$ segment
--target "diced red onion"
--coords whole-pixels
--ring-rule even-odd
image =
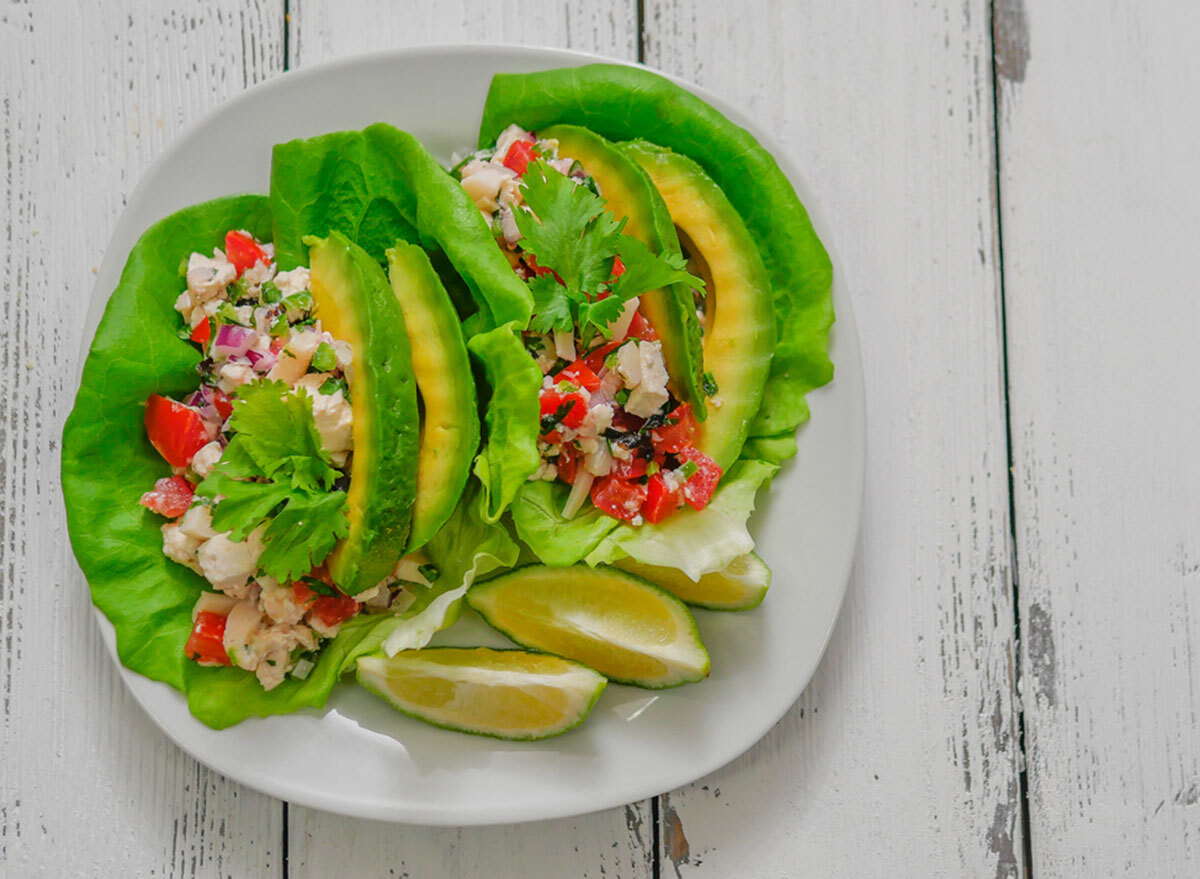
[[[257,342],[258,334],[253,330],[232,324],[222,324],[218,329],[212,349],[215,354],[225,357],[245,354]]]
[[[277,362],[277,356],[273,353],[269,352],[260,352],[253,349],[246,350],[246,355],[250,362],[252,367],[256,372],[263,373],[269,372]]]

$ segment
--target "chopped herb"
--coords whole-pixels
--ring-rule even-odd
[[[309,371],[320,373],[333,371],[337,365],[337,356],[333,346],[326,342],[321,342],[318,346],[311,359],[310,364]]]
[[[710,397],[716,395],[719,389],[712,371],[706,371],[702,377],[702,389],[705,395]]]
[[[299,581],[305,585],[314,592],[323,595],[331,597],[337,597],[341,594],[323,581],[317,578],[309,576],[302,576]]]
[[[630,391],[626,388],[622,388],[616,392],[615,397],[617,403],[623,406],[626,404],[630,396]]]
[[[258,299],[249,293],[245,283],[241,278],[237,278],[228,285],[227,289],[227,293],[229,300],[237,305],[256,303]]]
[[[282,301],[282,294],[277,285],[273,281],[269,280],[264,282],[260,287],[260,300],[262,304],[273,304]]]
[[[437,567],[431,564],[419,565],[418,571],[429,583],[433,583],[440,577],[440,572]]]
[[[309,316],[314,308],[314,300],[310,293],[302,291],[290,295],[282,299],[289,321],[294,323]]]
[[[605,368],[611,370],[617,368],[618,358],[619,360],[618,353],[621,347],[619,346],[608,354],[603,361]]]
[[[319,388],[319,393],[323,395],[332,395],[336,393],[340,390],[346,398],[349,396],[348,387],[344,378],[338,377],[332,377],[325,380]]]
[[[233,305],[226,301],[222,301],[217,308],[214,316],[219,324],[232,324],[245,327],[249,325],[241,320]]]

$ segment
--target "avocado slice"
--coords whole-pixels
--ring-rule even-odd
[[[559,141],[559,156],[573,158],[581,163],[586,173],[594,178],[608,208],[617,219],[626,218],[625,233],[639,239],[654,252],[680,252],[679,242],[667,207],[644,171],[609,142],[588,129],[571,125],[555,125],[537,132],[539,137]],[[677,396],[690,403],[698,419],[704,420],[707,412],[700,378],[704,369],[699,328],[691,292],[680,284],[642,294],[639,309],[659,334],[667,367]]]
[[[323,328],[353,347],[352,369],[347,377],[353,413],[353,452],[347,497],[350,532],[326,562],[334,583],[350,596],[374,586],[391,571],[404,550],[408,536],[415,491],[419,416],[409,341],[402,310],[378,262],[339,232],[331,232],[326,239],[307,238],[313,299]]]
[[[391,287],[403,313],[403,320],[411,350],[412,368],[422,406],[415,497],[406,553],[423,546],[442,526],[454,510],[465,487],[480,437],[475,387],[461,326],[452,302],[424,250],[401,240],[386,251]]]
[[[718,385],[705,422],[700,427],[698,448],[726,469],[738,458],[761,404],[776,343],[776,322],[770,278],[752,235],[719,186],[691,159],[643,141],[624,142],[618,147],[647,173],[666,204],[684,248],[707,282],[704,311],[703,361]]]

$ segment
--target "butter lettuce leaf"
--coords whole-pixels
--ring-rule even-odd
[[[711,105],[663,77],[645,69],[623,65],[593,64],[526,74],[500,74],[494,77],[486,101],[478,143],[491,144],[505,127],[514,122],[534,131],[562,123],[584,126],[614,141],[641,139],[669,148],[696,161],[720,186],[755,238],[772,281],[777,327],[777,344],[761,406],[750,436],[773,438],[763,449],[775,462],[794,454],[794,438],[783,438],[810,417],[805,394],[831,380],[834,371],[827,354],[829,333],[834,319],[832,300],[832,264],[789,180],[772,157],[750,133],[733,123]]]
[[[589,502],[571,519],[563,518],[562,511],[570,492],[570,486],[560,482],[535,481],[525,484],[520,490],[512,507],[512,517],[518,536],[543,563],[553,566],[569,566],[577,563],[594,550],[602,539],[621,524],[618,520],[604,513]]]

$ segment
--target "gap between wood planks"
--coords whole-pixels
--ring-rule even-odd
[[[1016,82],[1023,81],[1029,57],[1029,33],[1023,0],[992,0],[991,9],[993,132],[993,153],[994,189],[993,210],[996,233],[997,259],[997,286],[1007,473],[1010,573],[1014,630],[1013,683],[1017,724],[1017,738],[1019,817],[1025,879],[1033,879],[1033,866],[1028,777],[1027,773],[1025,716],[1022,698],[1021,647],[1022,623],[1019,596],[1020,573],[1017,546],[1012,419],[1011,414],[1003,230],[1001,154],[1001,78]],[[1015,863],[1015,851],[1009,854]]]

